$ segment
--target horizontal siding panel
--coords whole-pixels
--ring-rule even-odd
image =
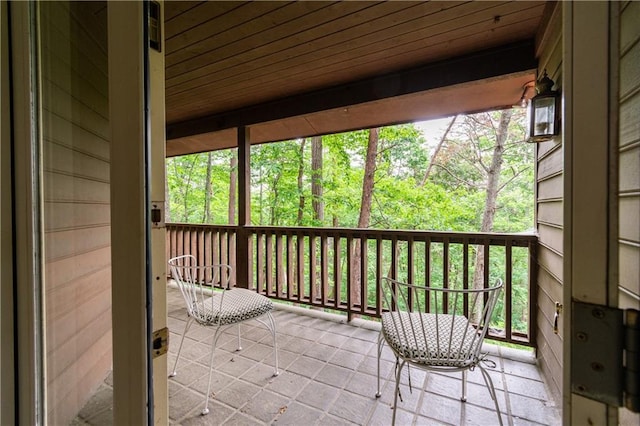
[[[72,281],[82,276],[89,275],[106,268],[110,268],[111,262],[111,250],[109,245],[98,248],[98,249],[66,258],[47,263],[45,270],[45,282],[50,283],[55,283],[58,285]]]
[[[49,142],[44,144],[44,156],[45,160],[44,169],[47,171],[53,171],[74,176],[96,180],[104,182],[109,182],[110,176],[110,163],[102,159],[96,158],[85,153],[76,151],[68,147]]]
[[[107,45],[102,45],[93,37],[91,33],[86,31],[75,19],[71,17],[68,9],[64,7],[62,2],[43,2],[42,11],[42,15],[47,17],[45,26],[43,24],[43,39],[47,37],[56,30],[60,33],[60,38],[55,45],[64,49],[57,48],[56,51],[72,48],[70,54],[79,59],[82,57],[92,63],[100,70],[104,70],[101,74],[105,75],[108,68],[107,49]],[[101,40],[106,40],[104,37],[100,37]]]
[[[630,45],[640,39],[640,25],[637,24],[640,22],[640,3],[636,1],[628,2],[621,15],[621,25],[620,40],[621,50],[624,51],[628,49]]]
[[[561,279],[563,275],[563,257],[554,252],[550,250],[543,245],[539,244],[538,249],[538,262],[540,266],[544,268],[554,276]]]
[[[86,71],[82,70],[78,72],[61,61],[46,55],[47,61],[42,65],[49,68],[47,75],[54,73],[68,76],[67,80],[51,77],[43,82],[45,90],[50,85],[55,85],[58,89],[84,104],[88,105],[103,117],[108,117],[109,113],[108,106],[108,94],[104,91],[109,89],[103,83],[102,87],[96,88],[93,83],[83,77]]]
[[[562,149],[562,145],[559,140],[555,139],[550,140],[536,144],[537,150],[537,158],[539,159],[544,156],[551,151],[557,149]]]
[[[544,180],[544,178],[557,173],[562,172],[563,168],[563,154],[562,150],[556,150],[544,158],[538,161],[538,180]]]
[[[57,316],[47,316],[47,352],[58,371],[65,368],[73,361],[73,353],[76,349],[81,352],[91,345],[111,328],[111,290],[106,279],[102,281],[100,290],[91,298],[78,303],[73,310],[52,312]],[[69,356],[60,358],[60,350]]]
[[[99,92],[105,95],[108,93],[108,79],[106,73],[93,63],[90,57],[84,55],[76,50],[64,49],[60,47],[65,45],[68,41],[62,33],[54,28],[50,28],[46,36],[42,39],[42,49],[49,51],[56,51],[53,55],[57,60],[70,67],[75,65],[76,69],[80,66],[76,65],[82,62],[82,77],[89,82],[89,84]]]
[[[53,323],[56,319],[73,311],[76,306],[81,306],[99,296],[111,300],[110,287],[111,275],[109,264],[104,269],[97,270],[68,282],[62,283],[51,284],[46,292],[46,299],[48,308],[47,315],[47,321]]]
[[[48,200],[55,201],[70,201],[85,202],[110,203],[110,187],[109,183],[96,181],[49,172],[44,172],[44,193],[47,194]]]
[[[96,344],[83,353],[77,353],[77,362],[72,366],[57,376],[55,381],[49,381],[49,423],[55,425],[66,424],[77,415],[78,410],[82,408],[87,400],[103,381],[111,367],[112,360],[111,347],[112,336],[110,332],[100,337]]]
[[[627,289],[635,294],[640,294],[640,248],[637,246],[633,246],[625,244],[620,244],[619,255],[619,285]]]
[[[539,223],[538,225],[539,241],[542,244],[553,249],[558,252],[563,252],[563,234],[562,229],[560,229],[543,224]]]
[[[546,343],[556,359],[562,359],[563,347],[563,341],[560,335],[553,332],[553,323],[555,311],[555,302],[548,299],[546,295],[542,295],[538,300],[540,307],[538,311],[538,333],[543,335]],[[564,320],[561,315],[559,319],[559,326],[561,327]]]
[[[57,203],[53,202],[45,204],[44,213],[44,225],[45,231],[50,231],[65,230],[78,227],[110,226],[110,205],[106,204],[70,203]]]
[[[547,385],[553,398],[555,399],[557,404],[561,402],[559,400],[561,395],[563,371],[560,363],[554,356],[548,344],[547,345],[543,335],[539,334],[538,339],[539,344],[538,355],[538,364],[541,369]]]
[[[558,301],[562,302],[563,298],[563,288],[562,283],[557,279],[559,278],[552,275],[545,269],[540,269],[538,272],[538,279],[539,291],[546,294],[548,298],[554,302]]]
[[[640,95],[636,95],[623,102],[620,107],[620,145],[625,146],[640,141],[640,120],[637,119],[640,117]]]
[[[110,245],[111,230],[111,226],[99,226],[101,227],[86,228],[63,231],[51,232],[47,232],[45,238],[45,257],[47,262],[53,261],[60,258],[71,256],[91,251],[106,246]]]
[[[563,201],[551,201],[549,202],[539,202],[538,205],[537,217],[540,222],[543,222],[561,226],[563,223]]]
[[[636,42],[630,50],[620,59],[620,97],[623,98],[640,87],[640,42]],[[640,26],[640,21],[638,21],[637,26]]]
[[[554,199],[561,199],[563,196],[563,175],[558,175],[549,179],[542,181],[538,183],[538,192],[537,190],[539,200]]]
[[[107,139],[110,131],[109,127],[108,116],[101,115],[95,111],[95,105],[89,105],[79,100],[73,98],[58,87],[53,85],[49,85],[43,98],[43,107],[47,113],[52,113],[58,115],[64,119],[74,123],[85,129],[90,129],[92,133],[96,134],[105,139]],[[90,102],[90,100],[85,101]]]
[[[620,173],[619,182],[619,187],[620,191],[636,191],[640,190],[640,145],[632,149],[626,150],[620,153],[619,160]],[[640,115],[636,119],[640,124]]]
[[[46,130],[46,138],[50,141],[70,148],[76,151],[84,153],[103,160],[108,161],[110,157],[110,142],[105,138],[64,119],[54,114],[45,114],[43,118],[43,125]]]
[[[635,196],[631,197],[622,197],[619,201],[619,233],[621,238],[632,241],[640,242],[640,196]]]

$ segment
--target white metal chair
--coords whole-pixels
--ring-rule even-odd
[[[276,332],[276,325],[272,315],[273,304],[271,300],[264,296],[247,289],[229,287],[232,270],[229,265],[223,265],[197,266],[196,258],[190,254],[172,258],[168,261],[173,278],[177,283],[186,304],[188,316],[171,376],[174,378],[185,336],[194,321],[200,325],[214,327],[215,331],[212,338],[207,392],[205,396],[205,405],[201,414],[205,415],[209,413],[208,404],[211,387],[211,381],[215,348],[222,331],[233,325],[238,325],[238,350],[241,350],[240,323],[249,320],[256,320],[266,327],[273,336],[273,346],[275,366],[274,376],[279,375]],[[222,287],[222,291],[213,291],[214,286]]]
[[[480,369],[485,383],[494,402],[500,425],[502,421],[498,401],[492,380],[482,364],[484,357],[481,353],[482,344],[488,329],[492,313],[503,285],[500,279],[494,287],[476,290],[451,289],[420,286],[404,283],[384,277],[382,290],[385,310],[381,317],[382,326],[378,340],[378,360],[377,397],[381,397],[380,384],[380,358],[385,342],[396,355],[395,390],[392,422],[395,423],[401,373],[404,365],[411,365],[427,370],[446,372],[462,371],[462,392],[461,401],[466,401],[466,372],[476,367]],[[473,323],[469,318],[478,318]]]

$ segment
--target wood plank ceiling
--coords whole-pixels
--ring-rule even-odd
[[[432,118],[449,114],[482,110],[514,104],[521,97],[524,84],[535,78],[534,39],[548,12],[546,1],[401,1],[379,2],[352,1],[336,2],[315,1],[197,2],[165,2],[165,28],[167,135],[167,156],[235,146],[235,126],[249,125],[252,143],[257,143]]]

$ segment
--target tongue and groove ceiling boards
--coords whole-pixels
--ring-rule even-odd
[[[236,146],[237,126],[249,126],[251,143],[259,143],[439,117],[455,113],[477,111],[512,105],[519,100],[525,84],[535,78],[535,38],[550,9],[550,2],[502,1],[400,1],[378,2],[352,1],[333,2],[315,1],[198,2],[168,1],[165,5],[165,29],[167,144],[167,156]]]

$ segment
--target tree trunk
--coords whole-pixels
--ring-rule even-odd
[[[211,217],[210,200],[212,193],[211,172],[212,174],[212,153],[208,151],[207,156],[207,162],[205,184],[205,198],[204,202],[203,223],[211,223]]]
[[[300,149],[299,161],[298,174],[297,186],[299,197],[299,202],[297,218],[297,226],[302,226],[305,203],[303,183],[304,171],[304,150],[306,141],[307,140],[303,138],[301,142]]]
[[[316,136],[311,139],[312,145],[312,202],[314,213],[314,220],[318,222],[315,226],[321,226],[324,219],[323,187],[323,151],[322,136]]]
[[[482,219],[481,232],[492,232],[494,220],[497,204],[496,204],[499,191],[499,183],[505,146],[508,136],[508,128],[512,114],[512,109],[506,109],[501,112],[500,120],[496,135],[496,142],[493,153],[492,162],[487,174],[485,204]],[[473,278],[473,288],[480,289],[484,287],[484,267],[485,263],[484,252],[484,247],[480,246],[477,249],[475,266]],[[475,322],[479,319],[480,312],[474,312],[473,315]],[[489,285],[492,283],[485,283]]]
[[[434,164],[438,154],[445,142],[448,135],[458,116],[456,114],[452,119],[441,138],[434,152],[431,157],[430,161],[424,176],[419,186],[420,187],[424,187],[432,170]]]
[[[230,159],[230,174],[229,193],[228,216],[228,224],[235,224],[236,211],[237,185],[237,153],[233,153]]]
[[[360,228],[367,228],[370,224],[372,200],[376,167],[376,160],[378,147],[379,133],[379,128],[374,128],[369,130],[369,137],[366,156],[360,212],[357,227]],[[362,294],[360,289],[367,285],[365,277],[361,276],[361,240],[356,240],[352,253],[351,272],[351,303],[359,303]]]

